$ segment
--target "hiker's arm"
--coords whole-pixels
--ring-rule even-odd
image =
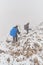
[[[30,27],[28,30],[32,30]]]
[[[17,29],[18,34],[20,34],[20,31]]]

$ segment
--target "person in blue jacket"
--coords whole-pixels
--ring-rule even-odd
[[[17,41],[18,35],[16,34],[20,34],[18,27],[19,26],[16,26],[12,28],[10,32],[10,34],[13,38],[13,42],[15,42],[15,38],[17,43]]]

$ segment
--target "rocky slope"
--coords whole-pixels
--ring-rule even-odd
[[[43,30],[39,27],[41,27],[41,25],[39,26],[34,30],[33,30],[28,34],[22,34],[18,41],[19,42],[13,43],[12,44],[12,39],[10,42],[9,39],[5,40],[1,42],[0,43],[0,65],[43,65]]]

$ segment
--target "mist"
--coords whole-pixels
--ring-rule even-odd
[[[18,25],[22,28],[25,23],[28,22],[30,23],[30,27],[32,27],[32,28],[36,26],[41,22],[43,21],[43,0],[0,0],[0,38],[1,38],[7,35],[7,33],[8,35],[10,30],[13,26]]]

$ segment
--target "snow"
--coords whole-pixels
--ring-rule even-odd
[[[4,40],[0,41],[0,65],[43,65],[43,33],[42,35],[43,32],[40,28],[39,30],[40,27],[39,25],[38,29],[36,28],[35,30],[31,30],[29,34],[24,33],[20,35],[22,36],[20,37],[19,38],[18,42],[12,43],[12,39],[9,35],[7,38],[6,36]],[[9,42],[8,43],[8,41],[9,41]]]

